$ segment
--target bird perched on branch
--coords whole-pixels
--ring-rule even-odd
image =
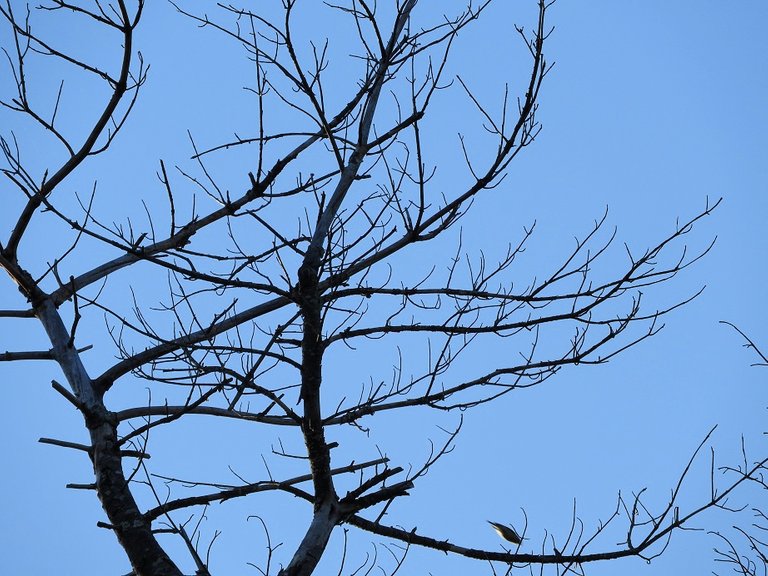
[[[491,521],[488,521],[500,537],[514,544],[520,544],[522,541],[521,537],[518,534],[512,527],[499,523]]]

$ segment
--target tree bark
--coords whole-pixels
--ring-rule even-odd
[[[281,570],[277,576],[307,576],[313,573],[326,547],[331,534],[339,519],[339,508],[335,502],[326,501],[316,509],[311,523],[302,541],[287,567]]]
[[[182,576],[181,572],[170,559],[157,541],[151,529],[151,523],[144,518],[130,490],[122,469],[122,458],[117,439],[117,418],[105,408],[100,391],[96,389],[80,358],[73,341],[50,297],[38,292],[33,300],[36,315],[44,327],[52,344],[53,353],[81,407],[90,436],[92,448],[91,455],[96,482],[97,493],[111,525],[137,576]]]

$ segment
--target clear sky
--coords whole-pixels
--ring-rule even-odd
[[[724,202],[686,238],[694,253],[718,238],[709,255],[668,284],[647,290],[649,305],[663,307],[707,287],[699,298],[665,318],[662,332],[602,366],[568,368],[541,386],[507,395],[500,402],[464,413],[464,428],[455,448],[391,513],[392,522],[460,545],[502,550],[486,518],[523,526],[523,507],[529,520],[524,551],[540,549],[545,533],[565,534],[575,499],[587,533],[614,511],[617,493],[630,494],[648,486],[649,501],[662,504],[691,454],[713,425],[717,465],[739,464],[743,436],[749,460],[767,456],[765,376],[736,333],[718,321],[731,321],[768,348],[766,289],[768,193],[768,5],[764,2],[559,0],[548,16],[554,28],[545,53],[555,65],[543,86],[538,117],[544,127],[534,144],[517,159],[503,185],[478,201],[461,225],[465,248],[497,257],[535,221],[537,230],[519,268],[522,279],[547,271],[608,208],[607,230],[619,229],[608,263],[625,259],[623,243],[638,253],[722,196]],[[159,160],[191,167],[187,128],[203,146],[215,145],[234,133],[253,133],[255,117],[243,85],[252,82],[253,71],[236,45],[180,16],[163,0],[148,3],[137,45],[152,68],[136,109],[110,152],[89,162],[61,191],[87,193],[98,179],[97,207],[107,220],[143,216],[142,198],[152,209],[165,201],[155,175]],[[0,443],[5,463],[0,483],[5,499],[0,523],[7,574],[121,575],[129,568],[111,534],[94,524],[105,518],[93,493],[67,490],[64,484],[91,482],[91,467],[85,455],[36,442],[44,436],[82,442],[87,438],[79,416],[49,385],[61,376],[54,367],[39,363],[0,364],[6,409],[0,424]],[[203,526],[203,542],[225,527],[212,552],[214,574],[256,574],[247,562],[262,564],[265,543],[261,527],[248,515],[259,515],[270,525],[277,561],[286,564],[309,518],[308,508],[286,496],[271,496],[212,507]],[[513,23],[532,25],[534,1],[500,2],[458,39],[450,72],[461,76],[491,108],[500,106],[505,82],[515,94],[524,89],[525,50],[514,32]],[[287,450],[302,450],[298,436],[266,428],[244,441],[252,429],[231,424],[217,433],[199,434],[192,421],[157,448],[157,473],[202,469],[209,481],[237,482],[226,466],[233,462],[252,481],[265,475],[259,454],[283,442]],[[376,446],[400,466],[418,465],[445,436],[439,427],[456,426],[459,415],[417,413],[371,422],[371,436],[341,454],[359,461],[376,456]],[[457,153],[458,131],[481,147],[480,119],[455,84],[436,103],[432,159],[445,183],[466,176]],[[711,539],[703,531],[676,534],[665,554],[648,565],[640,560],[589,566],[588,574],[704,574],[716,570]],[[71,17],[59,26],[53,13],[31,20],[40,32],[78,50],[95,49],[100,63],[115,66],[104,38],[89,33]],[[6,137],[14,128],[37,177],[61,153],[37,131],[29,130],[2,109],[0,131]],[[404,574],[480,573],[487,568],[433,552],[411,552]],[[32,319],[0,323],[0,352],[45,346],[43,331]],[[59,115],[71,133],[101,96],[67,81]],[[90,370],[96,375],[113,357],[100,314],[83,324],[94,331]],[[20,200],[9,180],[1,180],[0,238],[7,239]],[[61,68],[42,60],[29,72],[44,102],[57,87]],[[364,352],[330,359],[329,372],[345,370],[365,382],[372,356]],[[685,502],[693,505],[708,495],[708,459],[693,468]],[[325,22],[319,1],[302,0],[317,38],[343,36]],[[368,534],[351,534],[350,568],[375,552]],[[0,309],[24,306],[14,285],[0,282]],[[53,240],[46,228],[37,227],[28,254],[43,253]],[[401,263],[403,274],[419,274],[430,255],[427,251]],[[5,62],[0,70],[0,99],[12,98],[13,86]],[[140,298],[151,292],[157,279],[131,275]],[[694,524],[708,530],[734,521],[712,513]],[[137,382],[135,391],[115,394],[114,402],[146,396],[145,382]],[[765,494],[743,494],[733,504],[768,505]],[[337,539],[319,573],[336,573]],[[240,170],[220,176],[232,188],[248,182]],[[422,0],[415,17],[426,20],[438,4]],[[216,13],[213,3],[183,2],[185,8]],[[439,10],[459,10],[462,2],[441,2]],[[393,567],[385,549],[377,550],[383,567]],[[615,538],[596,544],[594,552],[615,546]],[[0,43],[8,47],[8,26],[1,26]],[[492,364],[496,349],[475,359]],[[98,262],[109,253],[94,251],[88,257]],[[328,72],[344,79],[344,68],[333,68]],[[10,2],[21,13],[24,2]],[[392,363],[376,368],[386,374]]]

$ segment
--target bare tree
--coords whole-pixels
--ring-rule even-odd
[[[686,249],[685,236],[718,205],[709,205],[637,254],[628,250],[620,270],[603,264],[616,236],[600,217],[563,257],[524,281],[514,266],[534,234],[531,226],[495,260],[465,250],[458,225],[480,195],[509,190],[509,164],[538,136],[537,99],[552,64],[545,58],[550,2],[538,0],[534,25],[516,29],[528,58],[528,72],[503,93],[503,107],[494,112],[452,68],[450,56],[465,28],[479,24],[490,0],[446,16],[411,0],[377,4],[360,0],[324,7],[355,46],[338,51],[324,29],[301,27],[303,4],[285,0],[281,9],[218,4],[214,17],[179,5],[176,11],[201,28],[200,39],[239,45],[251,65],[249,120],[232,140],[210,143],[191,136],[192,163],[169,170],[160,158],[157,189],[146,205],[146,218],[113,222],[97,210],[96,157],[111,152],[149,78],[136,36],[143,23],[143,0],[80,3],[54,0],[39,9],[87,34],[109,35],[114,45],[100,53],[80,54],[37,32],[31,13],[22,3],[6,0],[0,11],[6,22],[4,47],[12,82],[1,103],[19,122],[2,136],[6,197],[15,192],[13,220],[0,245],[0,264],[19,289],[19,301],[0,311],[2,318],[38,320],[51,348],[5,352],[3,361],[50,360],[58,365],[65,381],[52,386],[82,414],[88,444],[47,438],[41,441],[86,452],[93,464],[94,482],[69,486],[96,492],[108,520],[99,524],[114,532],[137,575],[180,575],[179,561],[160,544],[162,532],[179,537],[201,575],[215,572],[201,546],[197,527],[210,503],[251,500],[263,491],[305,500],[314,513],[296,549],[284,554],[270,543],[262,573],[313,574],[334,531],[346,525],[401,544],[396,572],[410,547],[417,546],[485,562],[507,571],[522,564],[578,574],[592,561],[660,555],[672,534],[709,509],[721,508],[736,488],[755,477],[763,462],[718,489],[697,506],[681,509],[679,497],[690,462],[661,510],[645,505],[641,494],[618,500],[615,513],[590,535],[574,515],[569,534],[550,535],[538,553],[520,552],[519,541],[504,551],[476,549],[399,526],[396,505],[455,443],[461,420],[425,461],[415,465],[377,453],[364,439],[387,412],[461,413],[520,389],[541,385],[564,367],[603,363],[659,331],[661,317],[696,296],[691,294],[665,306],[646,305],[646,293],[668,283],[709,251]],[[305,455],[276,447],[270,457],[305,467],[295,476],[274,474],[225,486],[199,478],[154,474],[148,461],[155,437],[191,419],[212,430],[234,420],[248,424],[250,439],[234,438],[249,460],[265,456],[251,446],[264,428],[281,428],[303,440]],[[457,142],[465,164],[462,178],[444,180],[435,153],[434,127],[451,119],[431,112],[446,92],[459,93],[486,133],[484,139]],[[51,60],[61,69],[55,96],[34,94],[36,66]],[[99,110],[65,105],[73,81],[80,91],[102,99]],[[364,447],[350,460],[334,456],[332,434]],[[621,523],[622,544],[600,550],[596,538]],[[30,148],[47,139],[59,148],[30,161]],[[373,360],[390,369],[392,378],[376,380]],[[431,261],[419,270],[406,264],[415,258]],[[135,392],[135,381],[144,381],[150,396]],[[155,206],[157,193],[168,202],[164,213]],[[113,344],[118,357],[109,361],[103,351]],[[365,362],[350,362],[346,351],[354,351]],[[76,193],[90,179],[91,193]],[[34,242],[43,229],[50,240]]]
[[[717,561],[727,566],[733,573],[745,576],[755,576],[768,573],[768,544],[765,539],[768,528],[768,511],[765,506],[760,504],[768,487],[765,475],[768,470],[765,461],[759,462],[757,467],[749,458],[744,440],[742,442],[742,460],[739,464],[722,467],[722,472],[733,478],[747,481],[751,488],[757,492],[747,503],[735,509],[744,513],[747,519],[730,527],[716,528],[711,531],[720,540],[715,549]],[[768,357],[753,339],[732,322],[722,321],[720,322],[734,329],[743,340],[745,348],[752,350],[759,360],[751,365],[763,368],[768,366]]]

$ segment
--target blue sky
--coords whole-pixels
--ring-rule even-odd
[[[700,297],[665,318],[662,332],[602,366],[569,368],[541,386],[507,395],[497,403],[466,413],[457,447],[391,511],[391,522],[467,546],[501,548],[486,518],[522,525],[524,507],[529,522],[525,550],[538,548],[546,532],[566,532],[574,499],[587,531],[613,512],[617,493],[628,494],[648,486],[650,501],[662,503],[691,454],[712,426],[719,425],[712,439],[720,466],[739,463],[742,435],[751,457],[765,456],[765,376],[737,334],[718,322],[728,319],[768,347],[765,298],[768,200],[768,72],[767,6],[762,2],[626,2],[560,0],[549,13],[555,29],[545,51],[555,66],[543,86],[538,117],[544,128],[534,144],[517,159],[503,185],[479,200],[461,224],[465,248],[497,257],[535,221],[537,230],[519,266],[521,278],[544,273],[608,210],[608,228],[618,227],[618,241],[606,264],[624,259],[623,242],[639,252],[722,196],[722,205],[686,238],[694,253],[718,238],[707,257],[667,284],[648,291],[649,306],[665,306],[707,287]],[[60,190],[87,193],[98,178],[97,207],[106,219],[143,218],[142,198],[151,209],[162,209],[164,198],[155,176],[159,160],[191,167],[187,128],[204,147],[253,129],[252,102],[241,87],[252,80],[252,69],[237,46],[179,16],[164,2],[150,3],[137,42],[152,70],[133,116],[109,153],[90,162]],[[41,435],[82,442],[86,437],[79,416],[48,384],[61,376],[52,365],[0,364],[8,409],[0,424],[0,444],[7,458],[0,489],[8,497],[0,522],[9,574],[124,574],[129,568],[111,534],[94,526],[103,516],[93,493],[67,491],[65,483],[91,481],[91,468],[85,455],[37,443]],[[257,430],[231,423],[213,432],[193,421],[156,439],[151,464],[158,473],[204,473],[209,481],[234,482],[228,463],[253,480],[265,474],[259,455],[282,443],[290,451],[301,451],[301,438],[281,430]],[[524,87],[525,53],[511,24],[531,24],[533,2],[498,3],[458,40],[450,73],[459,74],[492,109],[499,106],[505,82],[515,94]],[[214,573],[255,574],[246,562],[263,563],[264,533],[250,515],[259,514],[269,525],[273,541],[283,541],[275,560],[286,564],[310,515],[307,507],[285,496],[269,496],[240,505],[212,506],[203,527],[203,542],[225,527],[212,552]],[[413,413],[372,420],[370,438],[345,433],[339,459],[375,457],[379,449],[397,465],[418,465],[445,436],[439,427],[455,426],[459,415]],[[430,155],[445,183],[467,177],[456,148],[460,131],[479,152],[484,144],[478,117],[456,84],[436,101]],[[712,538],[690,531],[674,537],[666,553],[649,565],[639,560],[590,566],[588,574],[710,573],[713,569]],[[359,382],[391,372],[391,347],[329,358],[329,377],[351,372]],[[1,110],[0,131],[16,130],[35,173],[62,158],[60,149]],[[98,58],[111,65],[105,39],[77,26],[65,29],[47,14],[38,26],[75,50],[96,46]],[[475,573],[485,569],[438,553],[411,552],[405,574]],[[40,326],[26,320],[6,322],[0,332],[0,351],[46,346]],[[71,81],[63,99],[62,122],[73,132],[101,94]],[[101,316],[95,313],[82,327],[93,330],[94,350],[86,357],[96,375],[113,359]],[[233,190],[247,182],[242,166],[248,152],[238,151],[220,165],[221,180]],[[693,468],[685,502],[692,504],[708,495],[708,460]],[[43,60],[30,73],[43,95],[57,86],[61,69]],[[39,220],[26,254],[50,259],[51,228]],[[3,180],[2,239],[7,238],[18,203],[15,190]],[[428,248],[401,263],[397,273],[417,276],[438,255]],[[374,550],[369,535],[350,532],[350,567]],[[146,397],[145,383],[128,381],[112,398],[117,405]],[[157,286],[156,276],[130,275],[142,302]],[[14,285],[0,284],[1,308],[23,307]],[[307,28],[323,17],[318,2],[305,0]],[[323,573],[335,573],[340,541],[332,542]],[[695,525],[707,529],[733,520],[712,514]],[[0,94],[6,99],[12,87],[5,67],[0,74]],[[494,363],[493,355],[510,352],[493,348],[472,361]],[[98,263],[110,253],[93,247],[87,257]],[[425,19],[434,8],[425,1],[415,13]],[[129,298],[127,290],[116,284],[110,298]],[[329,73],[344,79],[342,59]],[[340,36],[325,20],[319,32]]]

